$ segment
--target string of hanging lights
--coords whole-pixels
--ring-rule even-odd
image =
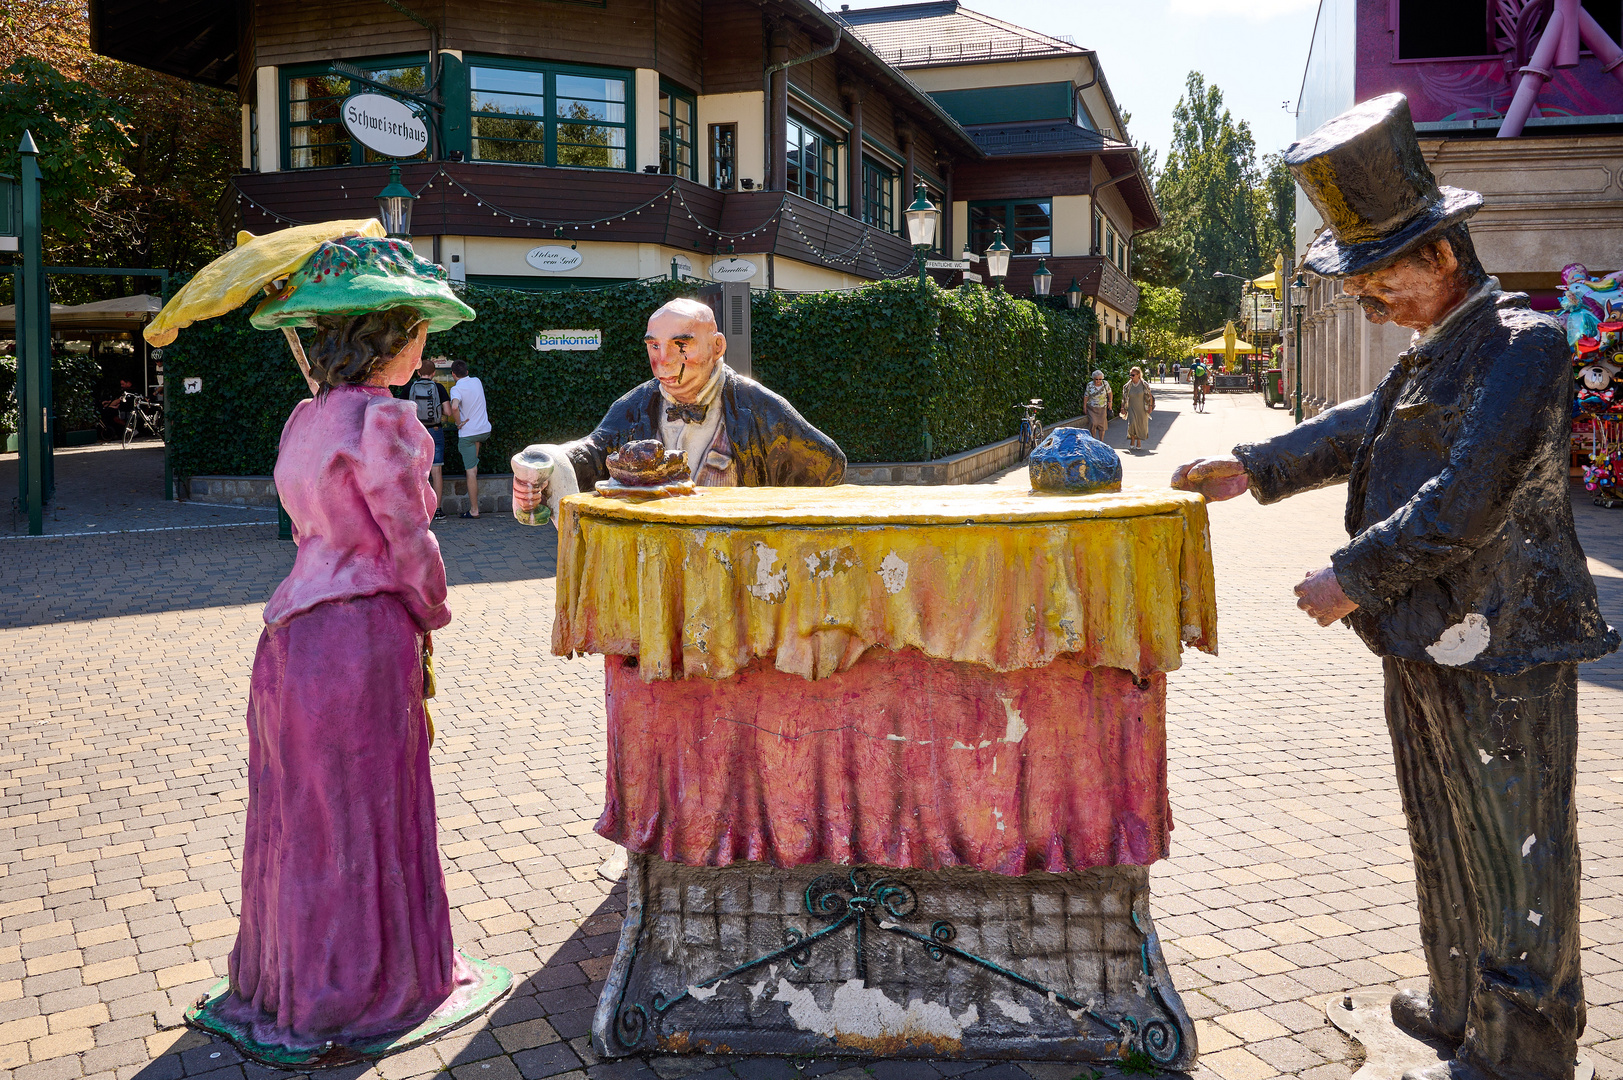
[[[703,222],[687,203],[674,179],[666,190],[632,207],[595,218],[568,220],[535,217],[498,206],[470,188],[442,167],[412,193],[416,199],[440,182],[499,219],[505,216],[509,224],[524,224],[552,230],[555,239],[565,239],[564,230],[574,230],[578,242],[581,230],[594,231],[597,227],[627,223],[663,202],[674,198],[675,204],[698,230],[714,238],[718,247],[727,243],[729,256],[735,251],[739,242],[764,235],[773,225],[787,219],[798,241],[814,258],[829,264],[854,268],[866,256],[884,278],[893,278],[907,272],[913,264],[911,260],[895,271],[887,270],[872,247],[872,227],[864,224],[862,233],[854,244],[837,253],[826,252],[810,238],[791,207],[786,192],[778,204],[761,223],[745,231],[731,232],[717,229]],[[236,196],[237,203],[275,221],[290,225],[303,225],[309,222],[283,214],[268,207],[238,190]]]

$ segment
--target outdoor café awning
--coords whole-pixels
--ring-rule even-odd
[[[1271,272],[1263,276],[1250,281],[1250,283],[1255,289],[1260,290],[1272,291],[1278,294],[1278,277],[1276,273]]]
[[[1216,353],[1224,353],[1227,348],[1224,337],[1220,335],[1195,346],[1192,351],[1199,354]],[[1255,346],[1242,340],[1236,339],[1235,344],[1235,352],[1251,354],[1262,351]]]
[[[162,309],[163,302],[160,298],[145,294],[130,296],[75,305],[50,305],[51,324],[53,332],[106,333],[126,332],[137,333]],[[14,330],[16,318],[14,305],[0,306],[0,331]]]

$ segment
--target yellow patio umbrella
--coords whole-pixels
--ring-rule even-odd
[[[1229,344],[1226,333],[1195,345],[1191,351],[1196,354],[1228,354]],[[1260,351],[1256,346],[1241,339],[1236,335],[1233,341],[1233,351],[1235,355],[1242,354],[1254,354]]]
[[[291,228],[256,237],[246,231],[237,233],[237,246],[199,271],[166,305],[142,333],[151,346],[166,346],[175,340],[179,330],[201,320],[217,317],[236,309],[257,293],[271,291],[272,284],[296,272],[324,242],[348,236],[383,238],[386,234],[381,222],[374,218],[330,221]],[[297,334],[292,328],[283,328],[288,344],[313,394],[317,388]]]

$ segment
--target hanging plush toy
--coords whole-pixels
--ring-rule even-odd
[[[1615,371],[1605,364],[1600,362],[1595,362],[1583,367],[1578,373],[1578,380],[1584,388],[1597,393],[1607,390],[1611,385]]]

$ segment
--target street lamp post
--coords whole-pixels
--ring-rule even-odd
[[[392,238],[409,239],[411,232],[412,205],[417,197],[401,183],[401,174],[399,164],[391,165],[389,183],[377,196],[379,215],[387,235]]]
[[[929,201],[925,185],[919,182],[916,186],[915,199],[904,215],[918,266],[918,275],[921,285],[926,277],[926,255],[934,246],[941,211]]]
[[[1303,342],[1301,327],[1302,314],[1307,302],[1307,294],[1308,284],[1302,271],[1300,270],[1290,285],[1290,302],[1295,318],[1295,423],[1300,424],[1303,419],[1303,405],[1302,382],[1303,360],[1302,356]]]
[[[1046,259],[1039,258],[1039,263],[1033,274],[1033,295],[1037,297],[1046,297],[1050,295],[1053,276],[1046,266]]]
[[[1243,297],[1249,284],[1249,279],[1221,271],[1213,270],[1213,278],[1228,278],[1242,282],[1242,305],[1243,303]],[[1243,322],[1243,306],[1237,313]],[[1253,344],[1254,346],[1255,330],[1254,323],[1252,329]]]
[[[984,255],[987,265],[988,275],[992,280],[995,287],[1000,288],[1007,274],[1011,250],[1003,241],[1003,231],[1000,227],[995,229],[993,241]]]

